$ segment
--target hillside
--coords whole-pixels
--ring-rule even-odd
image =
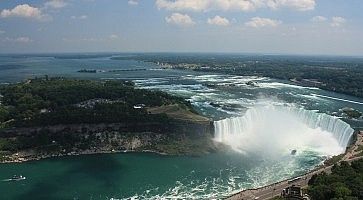
[[[52,79],[33,79],[25,82],[7,85],[0,88],[1,100],[0,111],[0,151],[3,161],[17,161],[37,159],[52,156],[121,151],[142,151],[146,150],[169,154],[200,154],[215,150],[211,141],[213,129],[209,119],[197,115],[190,103],[181,98],[169,95],[163,92],[138,89],[132,82],[118,81],[100,81],[54,78]]]

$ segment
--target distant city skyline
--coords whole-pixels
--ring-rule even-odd
[[[0,4],[0,53],[31,53],[84,52],[195,52],[281,54],[363,56],[363,14],[361,10],[363,6],[363,1],[353,0],[101,0],[3,0]]]

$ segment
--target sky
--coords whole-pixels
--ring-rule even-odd
[[[40,53],[73,52],[216,52],[281,54],[338,55],[363,56],[363,0],[357,0],[26,0],[0,0],[0,53]]]

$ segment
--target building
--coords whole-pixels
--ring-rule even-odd
[[[304,194],[302,188],[298,186],[293,185],[289,187],[282,190],[281,196],[285,199],[290,200],[307,200],[311,199],[307,196],[309,195]]]

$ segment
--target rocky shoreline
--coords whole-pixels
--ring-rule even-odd
[[[209,121],[197,122],[182,120],[177,120],[170,124],[157,124],[153,123],[147,124],[142,124],[138,123],[132,124],[85,124],[61,125],[42,127],[9,129],[1,132],[0,140],[4,141],[8,141],[8,146],[12,147],[18,143],[22,143],[22,148],[11,151],[0,151],[0,163],[14,163],[23,162],[55,157],[95,154],[110,153],[135,152],[146,152],[155,153],[161,155],[201,155],[218,150],[218,144],[212,141],[213,133],[213,127]],[[40,143],[37,141],[45,141]],[[34,141],[38,142],[35,145]]]
[[[152,150],[143,150],[139,151],[133,150],[122,150],[124,151],[119,150],[115,150],[107,151],[103,150],[93,151],[89,150],[85,150],[85,151],[74,152],[64,153],[55,154],[41,155],[35,155],[24,157],[20,157],[16,154],[9,156],[9,160],[1,161],[0,160],[0,164],[21,163],[32,161],[37,161],[50,158],[55,158],[71,156],[90,155],[101,154],[122,153],[150,153],[157,154],[163,156],[168,156],[168,154],[163,152],[159,152]]]

